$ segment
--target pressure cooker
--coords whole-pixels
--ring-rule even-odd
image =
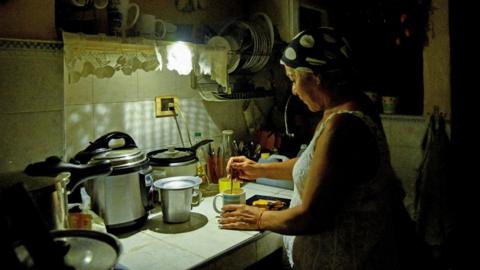
[[[14,185],[22,185],[24,190],[28,193],[32,201],[32,208],[25,207],[25,212],[31,211],[35,211],[39,213],[40,218],[48,230],[69,228],[68,219],[68,194],[76,189],[80,184],[100,176],[108,175],[112,171],[111,164],[106,161],[93,164],[80,165],[64,162],[58,157],[52,156],[47,158],[43,161],[30,164],[22,171],[9,172],[0,174],[0,191],[6,196],[0,196],[6,198],[12,193]],[[18,209],[21,204],[26,205],[26,202],[20,201],[19,196],[13,196],[10,202],[3,202],[9,204],[14,204]],[[23,214],[29,215],[27,212]]]
[[[141,227],[146,221],[148,217],[148,212],[153,206],[153,202],[149,199],[148,192],[148,186],[152,182],[149,161],[144,152],[138,148],[132,137],[126,133],[115,131],[106,134],[100,137],[92,143],[85,149],[76,154],[74,159],[80,163],[93,164],[105,161],[109,161],[112,165],[112,172],[106,176],[100,177],[86,184],[86,189],[92,199],[92,209],[100,216],[104,219],[107,230],[112,233],[118,233]],[[123,141],[120,146],[111,146],[115,141]]]

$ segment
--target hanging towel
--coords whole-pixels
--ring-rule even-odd
[[[415,201],[415,211],[414,215],[417,225],[417,231],[430,246],[440,246],[445,243],[447,237],[452,230],[454,223],[452,198],[450,184],[451,173],[450,150],[450,141],[445,128],[445,121],[443,117],[435,114],[430,117],[430,121],[425,135],[423,139],[422,148],[424,152],[424,157],[420,166],[416,180]]]

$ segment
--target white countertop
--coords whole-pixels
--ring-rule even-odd
[[[199,206],[193,208],[192,212],[201,214],[202,218],[208,219],[208,223],[197,229],[189,232],[179,233],[162,233],[149,229],[145,229],[126,237],[119,237],[123,247],[123,251],[119,263],[130,270],[155,269],[189,269],[193,268],[242,269],[268,255],[283,245],[279,234],[269,232],[224,230],[218,228],[217,218],[218,214],[213,209],[213,196],[203,199]],[[292,191],[280,188],[249,183],[243,187],[246,191],[247,199],[254,195],[265,195],[291,199]],[[150,214],[149,219],[161,219],[161,213]]]

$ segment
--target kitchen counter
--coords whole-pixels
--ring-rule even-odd
[[[218,214],[213,209],[213,196],[204,198],[199,206],[193,208],[191,222],[187,224],[164,224],[161,220],[161,213],[151,213],[147,224],[140,231],[128,235],[118,236],[123,245],[123,251],[119,262],[121,266],[130,270],[155,269],[243,269],[270,254],[282,246],[282,236],[272,232],[224,230],[218,228],[217,218]],[[292,196],[292,191],[280,188],[249,183],[243,187],[246,191],[247,199],[256,194],[288,198]],[[175,228],[183,232],[175,233]]]

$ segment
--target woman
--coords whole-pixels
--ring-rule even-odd
[[[292,267],[296,269],[413,269],[403,248],[407,239],[413,240],[412,225],[402,203],[404,192],[390,165],[388,148],[379,116],[373,104],[352,82],[352,67],[350,61],[350,50],[346,41],[331,28],[318,28],[301,32],[289,43],[283,54],[281,61],[292,84],[292,94],[298,96],[312,112],[323,111],[323,116],[308,147],[301,156],[281,163],[257,163],[244,157],[232,157],[227,164],[227,171],[234,176],[249,180],[264,177],[276,179],[292,179],[295,186],[290,208],[282,211],[264,211],[259,208],[243,205],[225,205],[219,223],[222,229],[269,230],[286,235],[284,239],[285,249]]]

